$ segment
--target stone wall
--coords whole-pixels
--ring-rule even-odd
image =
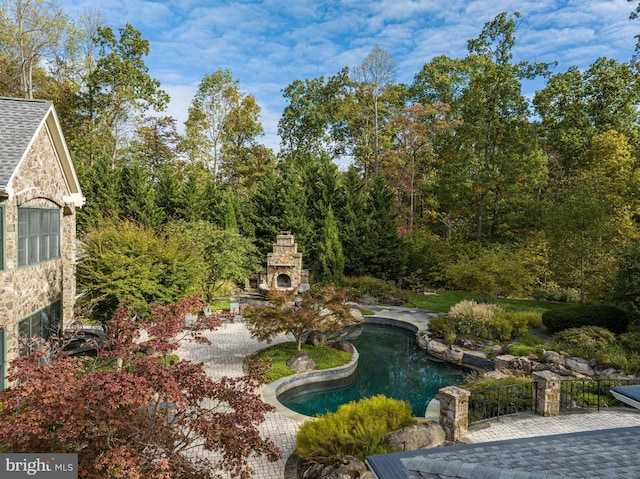
[[[65,204],[64,197],[70,194],[59,160],[46,128],[42,128],[31,148],[9,185],[13,195],[0,202],[4,208],[5,218],[5,268],[0,277],[0,326],[4,327],[7,344],[7,361],[18,355],[17,326],[19,320],[41,309],[57,300],[62,298],[62,318],[63,322],[72,320],[75,295],[75,241],[76,213],[74,204]],[[60,250],[61,258],[18,268],[17,259],[17,220],[19,206],[50,208],[58,208],[61,213]]]

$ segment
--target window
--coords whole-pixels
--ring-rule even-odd
[[[30,208],[18,208],[18,266],[30,265],[60,257],[60,209]]]
[[[5,384],[5,379],[6,375],[5,364],[6,359],[5,356],[5,334],[4,330],[0,330],[0,391],[4,390]]]
[[[30,340],[37,337],[47,340],[56,336],[60,325],[61,311],[61,301],[59,300],[19,321],[18,328],[21,345],[20,352],[21,355],[27,355],[31,353],[31,347]]]
[[[5,266],[5,256],[4,258],[5,246],[4,244],[5,240],[5,234],[4,207],[0,205],[0,270],[3,270]],[[1,389],[1,383],[0,385],[0,391]]]

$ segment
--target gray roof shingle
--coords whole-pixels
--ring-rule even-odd
[[[51,106],[51,101],[26,99],[6,98],[0,97],[0,186],[6,186],[28,147],[37,130],[44,120]]]
[[[379,479],[504,479],[599,478],[606,479],[631,477],[640,478],[640,427],[623,428],[592,431],[482,443],[476,443],[367,457],[367,463]]]

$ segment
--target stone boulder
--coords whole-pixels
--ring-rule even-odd
[[[591,377],[595,376],[595,372],[590,363],[590,362],[582,358],[576,357],[567,357],[564,362],[564,366],[575,373]]]
[[[444,360],[449,363],[457,364],[461,364],[464,357],[464,352],[462,348],[456,345],[452,345],[444,351]]]
[[[352,456],[346,456],[337,459],[334,464],[329,465],[320,463],[316,463],[307,468],[302,474],[302,479],[354,479],[363,477],[367,471],[367,467],[363,462]]]
[[[416,344],[422,349],[427,349],[428,342],[430,338],[429,339],[429,334],[426,330],[421,330],[416,333]]]
[[[527,375],[531,374],[533,366],[528,358],[524,357],[520,357],[506,354],[508,355],[500,355],[495,358],[495,366],[496,370],[506,370],[522,374]]]
[[[360,323],[364,321],[364,318],[362,313],[360,309],[356,308],[351,308],[349,312],[351,316],[356,322]]]
[[[427,343],[427,347],[426,349],[428,353],[440,359],[444,359],[444,354],[448,347],[446,344],[439,342],[435,340],[429,340]]]
[[[305,344],[315,346],[319,346],[324,344],[326,340],[326,338],[324,334],[316,330],[313,330],[309,332],[305,341]]]
[[[346,352],[353,353],[355,352],[355,348],[352,343],[351,343],[347,341],[333,341],[328,343],[327,342],[327,346],[337,350]]]
[[[494,342],[480,338],[469,336],[457,336],[454,344],[464,349],[475,350],[483,350],[493,345]]]
[[[564,365],[564,360],[563,356],[559,353],[555,351],[545,351],[542,360],[542,362],[546,363],[550,363],[558,365]]]
[[[395,450],[401,451],[405,450],[408,451],[436,447],[442,445],[446,439],[445,431],[439,423],[435,421],[428,421],[416,425],[390,432],[385,436],[384,441],[385,445]]]
[[[309,371],[315,369],[316,365],[311,356],[307,353],[302,352],[297,354],[287,360],[286,365],[290,368],[298,372],[302,372]]]

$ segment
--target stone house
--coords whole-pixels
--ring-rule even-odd
[[[60,331],[62,323],[72,319],[75,296],[75,267],[76,209],[84,205],[84,198],[52,103],[48,101],[24,99],[0,98],[0,390],[6,386],[6,366],[9,360],[29,351],[28,339],[36,336],[48,338]]]

